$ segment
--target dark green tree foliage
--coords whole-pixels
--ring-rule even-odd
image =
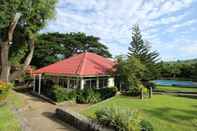
[[[160,67],[160,72],[161,76],[160,79],[177,79],[192,80],[197,81],[197,63],[195,62],[187,62],[181,61],[177,61],[175,62],[161,62],[160,65],[161,69]]]
[[[158,76],[159,72],[159,67],[157,63],[159,54],[155,51],[151,51],[150,44],[148,41],[144,41],[143,39],[138,25],[134,25],[133,27],[132,34],[132,42],[130,44],[128,56],[130,57],[134,57],[138,59],[144,64],[146,68],[145,72],[146,72],[142,78],[141,79],[147,80],[154,79]]]
[[[142,78],[143,74],[144,76],[145,67],[137,58],[133,57],[125,58],[121,56],[120,55],[117,59],[118,64],[117,64],[115,68],[116,68],[116,75],[118,76],[119,80],[121,83],[121,89],[124,90],[131,91],[133,93],[138,93],[135,95],[139,95],[140,90],[142,87],[142,85],[139,78]]]
[[[57,0],[1,0],[0,3],[0,36],[1,48],[1,56],[5,55],[3,56],[5,57],[1,57],[1,65],[2,69],[1,74],[1,80],[12,80],[19,76],[26,68],[29,64],[31,60],[34,50],[34,45],[36,38],[36,36],[37,32],[41,30],[45,25],[48,19],[51,19],[54,15],[55,3],[56,5]],[[10,73],[10,67],[12,73],[13,74],[9,75]],[[17,65],[17,69],[16,71],[16,67]]]
[[[42,67],[68,57],[73,55],[74,54],[84,52],[93,52],[106,57],[111,57],[111,55],[106,46],[100,42],[98,37],[90,36],[89,36],[84,33],[77,32],[79,33],[70,33],[64,34],[58,33],[54,33],[40,34],[39,38],[38,36],[37,45],[35,51],[34,56],[32,60],[31,65],[33,65],[37,67]]]

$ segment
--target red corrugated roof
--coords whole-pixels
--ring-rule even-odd
[[[33,72],[36,74],[46,73],[55,74],[73,75],[84,76],[92,76],[103,75],[107,75],[109,71],[110,70],[112,69],[115,63],[115,62],[107,58],[105,58],[101,56],[94,53],[86,52],[87,53],[83,53],[76,55],[73,56],[63,60],[47,66],[39,69]]]

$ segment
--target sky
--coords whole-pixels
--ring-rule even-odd
[[[56,11],[55,18],[49,21],[46,27],[41,32],[59,32],[63,33],[74,32],[84,32],[88,35],[93,35],[99,37],[101,42],[107,46],[109,50],[114,56],[127,53],[129,45],[131,38],[132,26],[137,23],[142,31],[143,39],[151,42],[152,50],[159,51],[161,59],[165,61],[176,60],[190,59],[197,58],[197,0],[59,0],[56,6]]]

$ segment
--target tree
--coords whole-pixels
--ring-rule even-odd
[[[69,33],[65,34],[61,33],[54,33],[40,34],[37,41],[37,46],[35,50],[34,56],[32,60],[31,65],[33,65],[37,67],[41,67],[55,62],[56,61],[66,58],[73,55],[74,54],[84,52],[93,52],[106,57],[111,57],[111,55],[106,46],[100,42],[98,37],[90,36],[89,36],[84,33],[83,33],[77,32],[79,33]],[[38,62],[41,61],[42,61],[42,63]]]
[[[142,64],[144,64],[146,68],[144,75],[141,79],[147,80],[154,79],[156,79],[155,78],[159,72],[158,64],[157,63],[159,54],[155,51],[151,51],[150,42],[146,41],[145,42],[142,38],[141,32],[138,25],[134,25],[132,31],[132,40],[130,44],[128,55],[130,57],[134,57],[140,60]]]
[[[139,78],[141,78],[144,74],[145,67],[137,58],[133,57],[124,58],[121,56],[120,55],[117,59],[117,63],[118,63],[115,68],[116,68],[116,74],[121,82],[121,89],[124,90],[128,91],[128,92],[133,94],[130,95],[139,95],[140,91],[141,91],[143,86]]]
[[[4,0],[0,1],[0,42],[1,47],[0,49],[1,57],[0,61],[1,67],[1,74],[0,79],[3,81],[10,82],[8,81],[13,80],[24,72],[30,63],[33,55],[34,49],[34,45],[36,37],[36,33],[41,29],[43,28],[46,23],[48,19],[52,18],[54,12],[56,0]],[[21,66],[16,68],[16,63]]]

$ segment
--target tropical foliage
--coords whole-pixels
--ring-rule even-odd
[[[107,107],[109,108],[104,108],[96,111],[95,114],[96,114],[96,118],[95,119],[100,123],[106,126],[107,126],[111,127],[117,131],[153,131],[152,125],[148,122],[146,121],[142,121],[142,118],[140,116],[139,111],[132,110],[134,111],[119,108],[117,107]]]
[[[115,87],[106,88],[100,89],[86,88],[82,90],[78,89],[68,89],[58,85],[54,85],[51,90],[48,91],[48,97],[49,97],[53,100],[57,102],[61,102],[69,100],[73,100],[77,102],[77,103],[81,103],[85,104],[89,103],[91,104],[96,103],[111,97],[115,96],[117,92],[117,88]]]
[[[82,103],[87,104],[88,103],[93,104],[98,102],[101,101],[100,94],[101,93],[96,92],[94,89],[90,88],[86,88],[80,91],[78,91],[76,99],[77,104],[78,103]]]

